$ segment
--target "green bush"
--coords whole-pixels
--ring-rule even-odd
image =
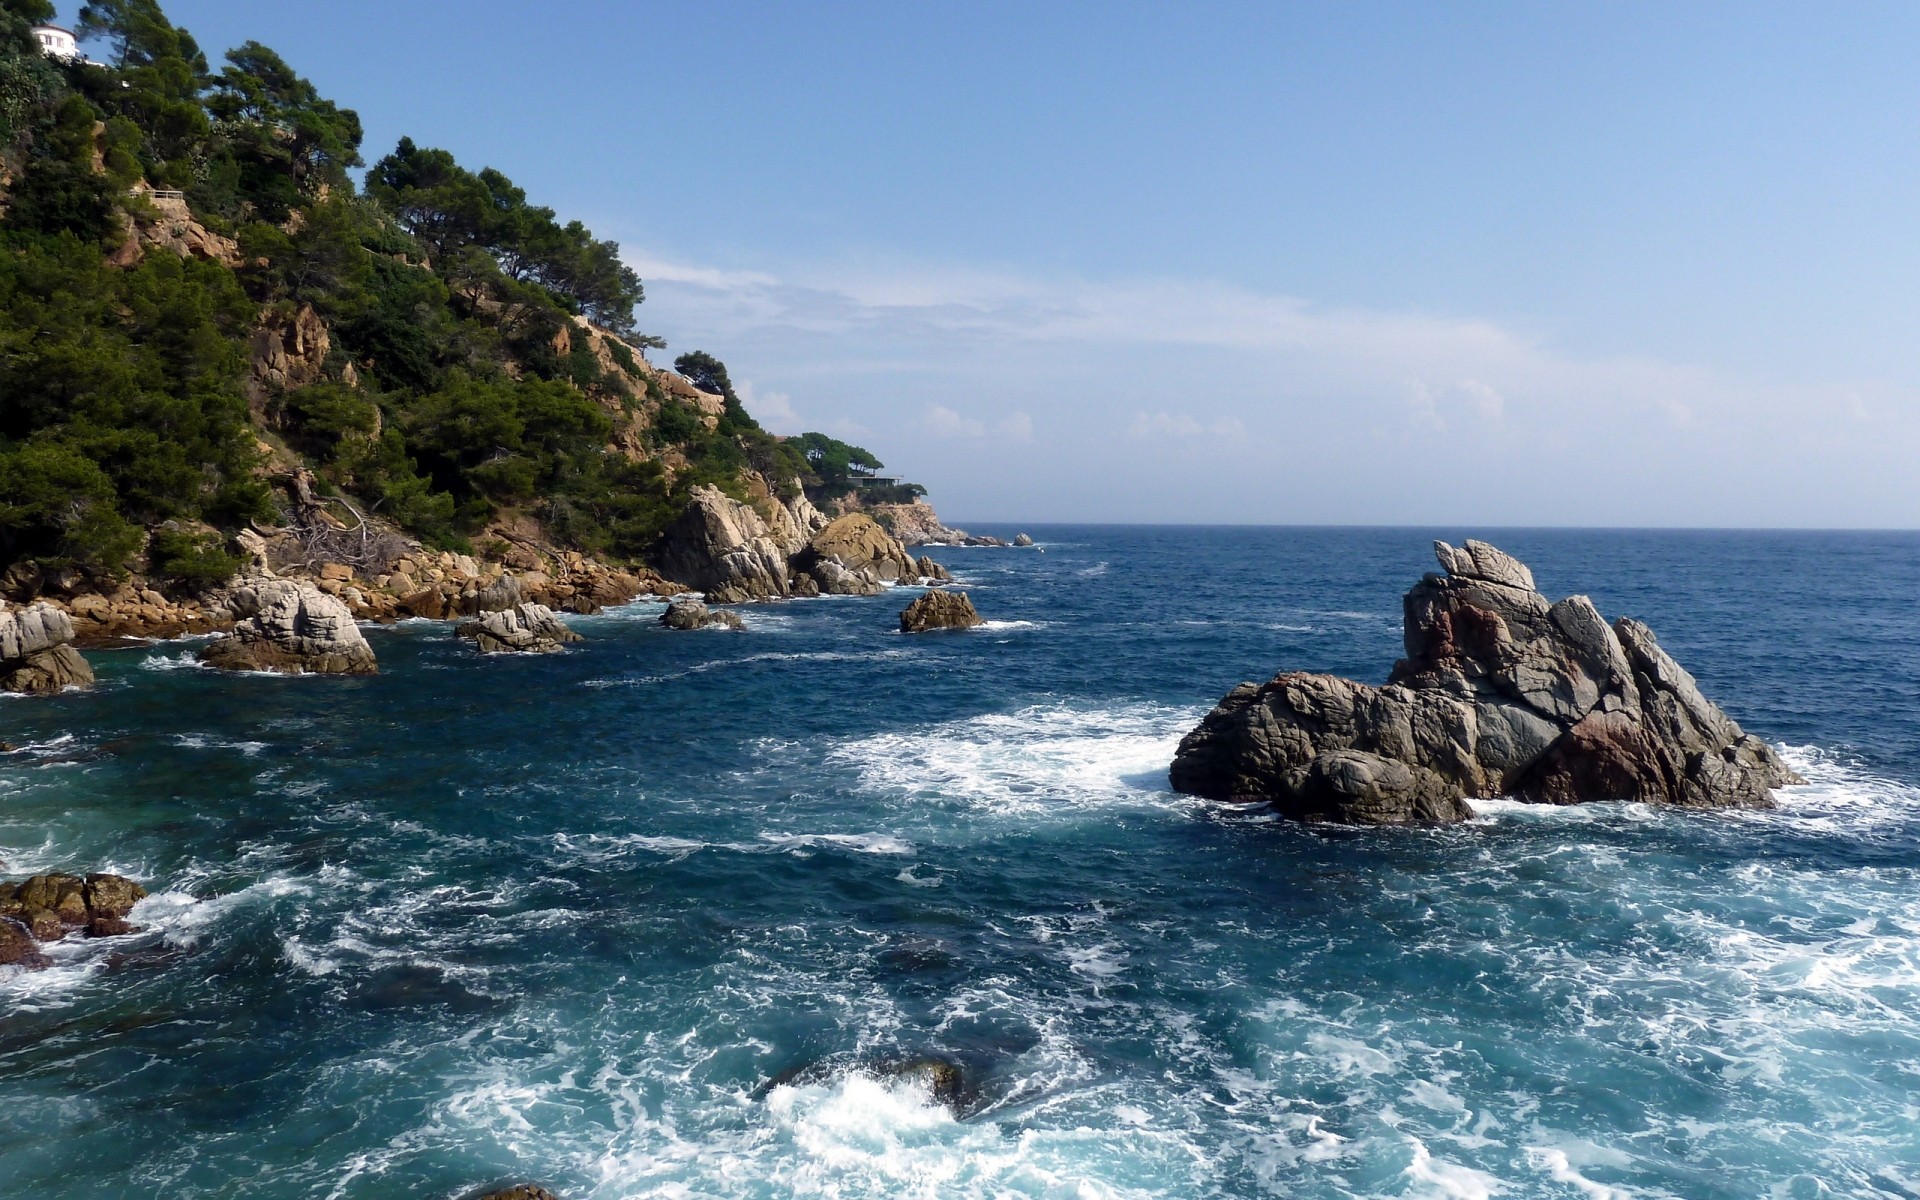
[[[245,560],[225,550],[223,541],[218,535],[162,527],[154,531],[148,544],[148,559],[152,572],[170,583],[192,589],[199,589],[224,583],[238,573]]]

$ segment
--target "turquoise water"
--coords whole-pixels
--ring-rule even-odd
[[[370,630],[384,674],[359,680],[229,677],[193,667],[182,644],[96,654],[97,692],[1,704],[0,820],[5,873],[109,867],[149,883],[139,938],[57,945],[53,970],[0,976],[0,1179],[35,1197],[436,1197],[502,1179],[537,1178],[569,1197],[1795,1197],[1920,1196],[1920,538],[1898,535],[1034,527],[1046,553],[936,549],[994,624],[963,635],[891,633],[907,592],[747,608],[748,632],[667,633],[652,602],[575,622],[589,642],[559,657],[481,660],[433,622]],[[1314,831],[1170,794],[1164,772],[1179,735],[1232,684],[1291,667],[1383,680],[1398,649],[1400,593],[1432,565],[1427,539],[1481,534],[1527,559],[1549,594],[1591,593],[1605,614],[1642,616],[1736,718],[1779,744],[1812,782],[1767,814],[1683,815],[1618,804],[1543,811],[1493,801],[1469,825],[1434,831]],[[949,1056],[979,1082],[964,1118],[899,1085],[829,1070],[765,1091],[764,1083],[809,1061]]]

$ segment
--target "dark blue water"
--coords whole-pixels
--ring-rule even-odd
[[[576,622],[589,642],[561,657],[481,660],[432,622],[371,631],[384,674],[367,680],[235,678],[192,667],[180,645],[93,655],[104,685],[92,694],[0,702],[0,737],[27,748],[0,759],[0,853],[8,872],[112,866],[150,883],[140,938],[59,945],[51,971],[0,974],[0,1180],[34,1197],[445,1197],[493,1179],[535,1177],[573,1198],[833,1196],[1778,1197],[1920,1196],[1920,539],[1911,535],[1499,532],[1552,595],[1588,592],[1607,615],[1639,615],[1740,721],[1781,745],[1812,781],[1770,814],[1684,815],[1618,805],[1543,811],[1493,801],[1470,825],[1437,831],[1314,831],[1170,795],[1163,775],[1177,737],[1228,687],[1288,667],[1383,679],[1398,650],[1400,593],[1432,565],[1425,531],[1034,528],[1047,553],[937,549],[994,623],[984,631],[912,638],[891,632],[906,594],[749,608],[749,632],[667,633],[650,603]],[[775,1074],[821,1058],[951,1055],[982,1083],[965,1120],[902,1088],[849,1074],[756,1093]]]

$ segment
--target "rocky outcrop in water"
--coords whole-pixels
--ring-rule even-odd
[[[1034,542],[1030,535],[1023,532],[1017,534],[1012,541],[1011,546],[1019,548],[1030,548],[1034,546]]]
[[[880,521],[906,546],[939,545],[953,546],[1006,547],[1008,543],[996,537],[971,535],[967,531],[946,527],[930,504],[921,499],[910,504],[875,505],[866,510],[876,519]]]
[[[226,670],[287,673],[372,674],[377,670],[374,654],[345,603],[305,581],[282,579],[249,579],[233,589],[226,602],[237,618],[232,633],[209,644],[200,655],[207,664]]]
[[[762,514],[749,505],[733,499],[714,487],[704,485],[693,488],[687,509],[668,527],[658,556],[663,573],[705,593],[710,602],[726,603],[787,597],[792,594],[788,558],[793,550],[770,529]]]
[[[68,687],[89,687],[94,681],[93,671],[82,655],[71,645],[75,630],[67,614],[49,604],[36,604],[23,608],[9,608],[0,600],[0,691],[39,694],[55,693]]]
[[[808,543],[800,565],[811,572],[811,563],[833,559],[853,571],[870,571],[877,580],[887,583],[916,578],[916,565],[902,544],[865,513],[849,513],[834,520],[812,536]]]
[[[503,1188],[492,1188],[466,1194],[460,1200],[560,1200],[556,1194],[537,1184],[519,1184]]]
[[[713,487],[696,487],[686,511],[668,528],[659,556],[665,572],[704,593],[710,603],[731,603],[825,594],[876,595],[889,583],[920,578],[924,573],[898,540],[864,513],[852,513],[828,522],[801,493],[783,502],[770,495],[757,495],[752,503],[735,500]]]
[[[690,598],[679,598],[671,602],[661,618],[661,623],[669,629],[685,631],[717,626],[738,630],[744,629],[744,623],[738,615],[730,611],[710,609],[704,602]]]
[[[912,602],[900,615],[900,628],[903,633],[916,633],[942,629],[963,629],[982,625],[984,621],[966,593],[935,589],[927,592]]]
[[[457,636],[473,640],[481,653],[556,653],[568,644],[585,640],[562,622],[552,610],[544,605],[521,602],[507,608],[485,611],[476,619],[455,627]]]
[[[1438,823],[1470,816],[1466,798],[1508,795],[1525,801],[1560,804],[1617,799],[1696,808],[1769,807],[1773,788],[1800,781],[1765,742],[1748,734],[1701,694],[1692,677],[1661,648],[1646,625],[1625,618],[1609,626],[1584,595],[1551,603],[1537,591],[1528,567],[1486,543],[1468,541],[1463,548],[1434,544],[1444,574],[1428,574],[1405,595],[1405,657],[1396,664],[1386,686],[1377,688],[1332,676],[1294,672],[1234,689],[1180,744],[1170,774],[1175,790],[1220,799],[1269,802],[1295,819],[1363,824]]]
[[[124,919],[148,892],[139,884],[120,875],[101,873],[79,876],[55,873],[35,876],[19,882],[0,882],[0,965],[18,965],[32,968],[47,965],[38,945],[61,940],[73,932],[84,931],[88,937],[119,936],[139,931]]]

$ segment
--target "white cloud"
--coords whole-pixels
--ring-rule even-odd
[[[934,405],[929,407],[922,421],[922,425],[926,432],[937,438],[975,438],[984,436],[987,427],[979,420],[966,417],[945,406]]]
[[[932,405],[926,411],[920,423],[924,432],[936,438],[947,439],[975,439],[987,437],[1021,442],[1032,441],[1034,423],[1026,413],[1017,411],[991,425],[979,419],[965,416],[946,406]]]
[[[777,434],[790,435],[806,431],[806,422],[792,406],[791,398],[787,393],[772,391],[760,394],[752,383],[744,380],[735,384],[735,389],[743,405],[754,418],[770,431]]]
[[[1205,424],[1188,413],[1175,414],[1164,412],[1147,413],[1138,411],[1127,430],[1128,436],[1137,439],[1146,439],[1166,437],[1192,438],[1211,437],[1220,438],[1245,437],[1247,431],[1242,421],[1236,417],[1224,417]]]
[[[1908,385],[1840,378],[1790,382],[1745,376],[1739,369],[1621,354],[1573,354],[1537,333],[1471,316],[1336,307],[1219,283],[1173,279],[1094,281],[971,270],[733,271],[634,258],[649,287],[648,318],[677,343],[711,346],[768,389],[762,409],[781,396],[831,395],[842,420],[868,428],[858,439],[947,495],[970,488],[963,513],[1007,512],[1100,518],[1134,515],[1184,519],[1429,520],[1454,512],[1513,522],[1849,524],[1909,523],[1920,506],[1920,396]],[[1251,471],[1284,458],[1290,469],[1259,494],[1213,487],[1221,470]],[[1206,453],[1142,476],[1154,439],[1181,439]],[[1031,439],[1047,447],[1049,470],[1039,475],[987,447]],[[1436,463],[1499,461],[1501,472],[1452,476],[1436,508]],[[1347,488],[1354,462],[1366,464],[1368,488]],[[1149,481],[1122,494],[1113,484],[1120,475]],[[1102,428],[1126,436],[1102,439],[1068,435]]]

